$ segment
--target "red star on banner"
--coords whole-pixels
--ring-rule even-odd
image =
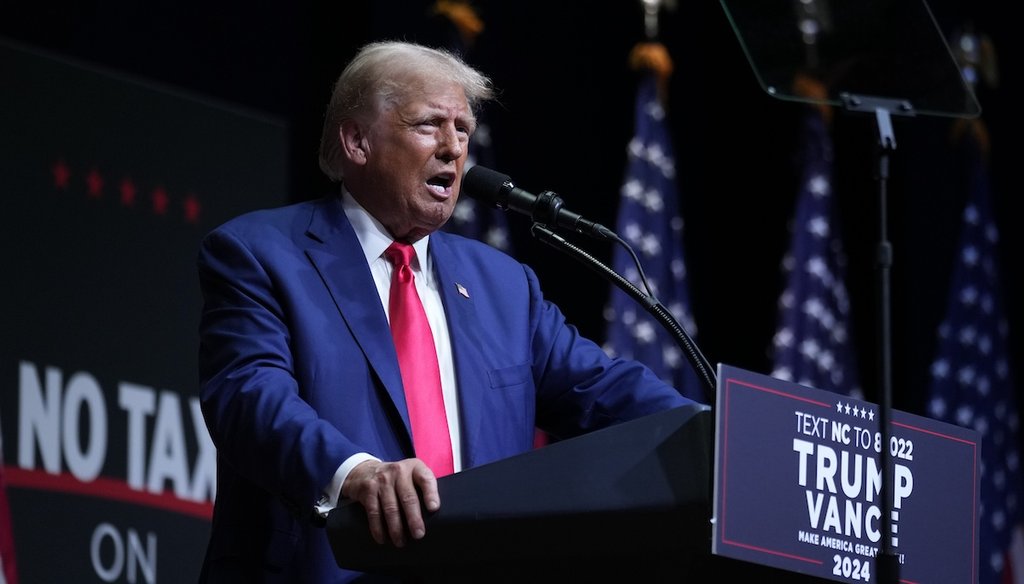
[[[122,205],[129,207],[134,206],[136,195],[136,188],[133,182],[130,178],[126,177],[121,181],[120,188],[120,201]]]
[[[184,202],[184,218],[186,222],[193,224],[198,223],[201,209],[201,205],[199,199],[192,193],[188,193]]]
[[[67,188],[69,183],[71,173],[69,168],[62,159],[58,159],[52,166],[53,179],[55,188],[63,190]]]
[[[99,172],[94,167],[86,177],[87,191],[89,198],[101,198],[104,183],[103,179]]]
[[[168,207],[169,198],[164,188],[157,186],[152,193],[152,198],[153,212],[158,215],[165,215]]]

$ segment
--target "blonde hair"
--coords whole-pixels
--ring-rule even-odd
[[[319,152],[319,164],[322,171],[333,180],[342,180],[341,153],[339,131],[342,122],[372,113],[379,104],[400,101],[415,89],[407,82],[411,79],[445,78],[461,86],[472,111],[476,112],[482,103],[494,97],[494,90],[488,77],[468,65],[459,57],[447,51],[406,42],[384,41],[366,44],[348,64],[335,84],[325,116]]]

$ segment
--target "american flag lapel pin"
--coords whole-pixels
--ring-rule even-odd
[[[464,297],[468,299],[469,298],[469,294],[467,289],[460,283],[456,282],[456,287],[459,294]]]

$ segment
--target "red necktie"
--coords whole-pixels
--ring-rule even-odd
[[[414,447],[417,457],[425,461],[438,477],[454,472],[452,448],[443,399],[438,363],[433,338],[426,315],[416,289],[410,261],[415,252],[411,245],[395,241],[383,254],[394,265],[389,302],[390,325],[397,353],[412,430]]]

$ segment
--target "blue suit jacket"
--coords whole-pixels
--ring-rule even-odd
[[[218,482],[211,538],[203,572],[209,582],[342,582],[356,576],[338,569],[324,532],[310,520],[313,505],[341,463],[356,452],[368,452],[386,461],[413,457],[408,415],[388,322],[357,238],[336,196],[281,208],[250,213],[220,226],[205,238],[198,263],[205,303],[200,328],[200,370],[203,411],[218,453]],[[637,363],[608,358],[598,345],[580,336],[555,306],[544,300],[533,271],[488,245],[442,232],[432,233],[429,247],[449,325],[460,404],[464,469],[530,450],[536,425],[558,436],[567,437],[690,402]]]

